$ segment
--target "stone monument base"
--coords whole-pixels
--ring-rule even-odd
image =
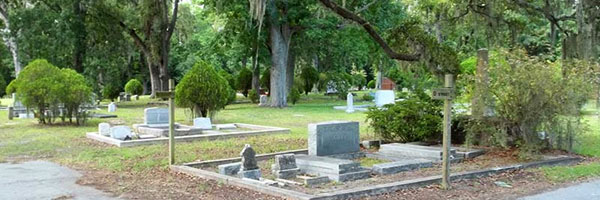
[[[299,167],[294,169],[278,170],[273,170],[273,173],[277,178],[282,179],[288,179],[295,178],[300,171]]]
[[[261,174],[261,173],[260,169],[257,169],[253,170],[243,170],[239,171],[238,176],[239,174],[240,178],[247,178],[256,180],[260,180]]]

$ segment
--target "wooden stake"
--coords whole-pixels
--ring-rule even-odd
[[[451,116],[452,102],[452,98],[446,98],[444,101],[444,108],[443,131],[443,163],[442,188],[446,189],[450,188],[449,178],[450,174],[450,158],[449,151],[450,153],[451,127]],[[454,84],[453,75],[451,74],[445,74],[445,88],[453,88]]]
[[[169,164],[171,165],[175,164],[175,157],[174,153],[175,153],[174,132],[175,111],[174,98],[174,83],[173,79],[169,79],[169,93],[170,91],[171,95],[169,98]]]

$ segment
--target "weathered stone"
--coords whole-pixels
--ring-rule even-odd
[[[293,154],[285,154],[281,155],[276,155],[275,158],[275,164],[273,164],[277,167],[276,169],[280,170],[293,169],[297,168],[295,155]]]
[[[194,127],[199,128],[205,130],[211,130],[212,128],[212,126],[210,118],[195,118],[194,121]]]
[[[105,136],[110,136],[110,128],[111,128],[110,124],[106,123],[99,123],[98,126],[98,134]]]
[[[260,95],[259,102],[259,106],[267,106],[267,103],[268,99],[267,95]]]
[[[257,161],[256,160],[255,155],[256,157],[256,153],[253,149],[249,144],[246,144],[242,151],[240,153],[242,165],[241,171],[249,170],[253,170],[258,169]]]
[[[415,145],[407,144],[393,143],[389,144],[381,145],[381,148],[379,149],[379,153],[384,154],[397,155],[411,157],[416,157],[432,159],[437,160],[442,160],[442,147],[434,147]],[[455,157],[456,152],[455,148],[450,150],[451,157]]]
[[[124,140],[128,138],[131,139],[132,137],[131,131],[129,127],[125,126],[116,126],[110,128],[110,136],[115,139]]]
[[[373,165],[372,170],[375,174],[385,175],[390,174],[398,173],[400,172],[413,170],[421,168],[425,168],[432,167],[433,163],[431,160],[423,159],[413,159],[409,160],[406,160],[387,163],[377,164]]]
[[[361,144],[362,144],[364,148],[370,149],[371,148],[379,148],[381,144],[381,141],[379,140],[365,140],[367,141],[362,141]]]
[[[394,104],[395,102],[395,94],[393,90],[379,90],[376,92],[375,99],[375,103],[377,107],[381,107],[388,104]]]
[[[273,173],[277,178],[282,179],[289,179],[294,178],[300,173],[300,169],[299,168],[295,168],[293,169],[277,170],[273,170]],[[272,167],[274,167],[273,165]]]
[[[306,176],[299,176],[297,177],[303,180],[304,180],[304,184],[308,186],[310,186],[327,183],[330,182],[329,177],[325,176],[312,177]]]
[[[360,151],[359,142],[359,122],[337,121],[332,121],[330,122],[326,122],[308,125],[309,136],[308,139],[308,145],[309,155],[321,156],[325,156],[348,153],[354,153]]]
[[[216,129],[219,130],[235,129],[238,127],[234,125],[236,124],[218,124],[217,126],[216,124]]]
[[[346,113],[352,113],[356,110],[354,110],[353,101],[353,97],[352,93],[348,93],[347,98],[347,104]]]
[[[325,157],[314,156],[298,155],[296,159],[298,167],[305,173],[318,176],[328,176],[332,180],[342,182],[355,180],[367,178],[370,176],[370,170],[365,169],[361,167],[359,163],[354,161]]]
[[[169,113],[168,109],[164,108],[146,108],[144,111],[144,123],[148,125],[157,124],[168,124],[169,122]]]
[[[14,108],[11,106],[9,106],[8,109],[8,118],[9,120],[13,120],[14,116],[12,115],[14,115],[13,111],[14,113]]]
[[[108,112],[115,112],[117,108],[116,104],[113,102],[111,102],[108,106]]]
[[[22,119],[31,119],[35,118],[35,115],[32,113],[19,113],[19,118]]]
[[[237,163],[232,163],[220,165],[218,165],[218,169],[220,174],[229,175],[235,175],[239,173],[241,166],[241,162],[235,162]]]
[[[261,174],[261,173],[260,169],[255,169],[253,170],[240,170],[238,174],[240,177],[241,178],[247,178],[256,180],[260,180]]]

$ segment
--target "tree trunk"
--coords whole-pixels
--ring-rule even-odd
[[[147,65],[149,70],[151,87],[151,98],[152,98],[156,97],[156,93],[157,91],[161,91],[161,84],[159,68],[157,64],[152,62],[152,58],[151,58],[148,56],[146,56]]]
[[[270,31],[271,53],[272,62],[270,82],[270,106],[282,108],[287,106],[287,90],[286,85],[287,83],[286,78],[287,74],[288,58],[289,43],[286,39],[286,32],[289,32],[289,27],[285,24],[279,24],[272,22],[270,25]]]
[[[294,52],[291,47],[289,49],[287,66],[286,73],[286,84],[287,92],[289,93],[293,87],[294,81],[295,62],[295,56]]]
[[[21,70],[21,64],[19,60],[18,51],[18,46],[15,39],[11,34],[10,23],[8,13],[8,6],[5,1],[0,1],[0,20],[2,20],[4,24],[4,28],[2,30],[3,34],[2,35],[4,42],[11,54],[15,71],[15,78],[17,77]]]
[[[259,93],[260,89],[260,70],[259,65],[256,59],[257,59],[256,55],[253,55],[252,58],[252,65],[253,63],[252,70],[252,89]]]
[[[81,0],[75,0],[73,3],[73,8],[75,16],[74,21],[73,19],[72,29],[75,35],[75,40],[73,56],[74,60],[73,65],[73,69],[79,73],[83,73],[84,70],[83,65],[85,57],[86,51],[86,41],[87,33],[85,25],[85,17],[86,13],[84,8],[82,8]]]

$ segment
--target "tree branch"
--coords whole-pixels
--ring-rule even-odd
[[[326,7],[330,9],[345,19],[353,21],[358,24],[362,26],[376,43],[380,46],[389,57],[396,60],[409,61],[418,61],[420,58],[420,54],[401,54],[394,51],[390,47],[384,40],[376,31],[372,25],[367,21],[355,14],[348,10],[344,8],[339,6],[330,0],[320,0],[321,3]]]
[[[361,12],[362,12],[367,9],[372,5],[376,3],[378,0],[373,0],[373,1],[367,4],[361,8],[357,10],[353,13],[358,14]]]
[[[175,0],[174,5],[171,22],[170,21],[169,26],[167,30],[167,38],[171,38],[172,35],[174,31],[177,19],[178,13],[178,9],[179,1],[181,0]]]

